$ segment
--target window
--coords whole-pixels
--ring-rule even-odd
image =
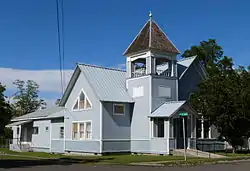
[[[153,121],[153,137],[158,138],[163,138],[164,136],[164,119],[162,118],[154,118]]]
[[[84,123],[80,123],[80,140],[83,139],[84,139]]]
[[[133,87],[133,96],[134,98],[139,97],[145,96],[144,95],[144,90],[143,86],[139,86],[137,87]]]
[[[45,131],[48,132],[49,128],[50,127],[45,127]]]
[[[76,101],[76,102],[73,107],[73,110],[89,109],[91,108],[91,104],[89,100],[83,91],[81,91],[81,92]]]
[[[38,131],[39,133],[38,127],[33,127],[33,134],[38,134]]]
[[[158,97],[172,98],[171,97],[171,88],[162,86],[159,86],[158,89]]]
[[[21,134],[20,133],[20,129],[21,128],[17,127],[17,135]]]
[[[116,115],[124,115],[125,113],[124,105],[122,104],[114,104],[113,109],[113,114]]]
[[[73,133],[72,138],[72,139],[76,140],[74,139],[78,139],[78,134],[77,136],[78,132],[78,124],[77,123],[73,123],[73,127],[72,132]]]
[[[82,121],[84,122],[73,123],[73,134],[72,139],[77,140],[84,140],[91,139],[92,137],[92,125],[90,121]],[[79,137],[77,136],[79,133]],[[78,127],[79,129],[79,130],[77,129]]]
[[[60,137],[61,139],[64,138],[64,127],[60,127]]]

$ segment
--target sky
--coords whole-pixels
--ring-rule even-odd
[[[83,63],[99,65],[116,68],[124,68],[124,64],[126,59],[122,54],[143,26],[148,19],[149,10],[152,10],[153,18],[182,53],[191,46],[199,44],[200,41],[215,38],[223,48],[226,55],[233,58],[236,65],[249,65],[248,50],[250,46],[250,21],[248,16],[250,16],[250,1],[246,0],[229,1],[227,0],[211,0],[207,1],[195,0],[177,0],[173,1],[161,0],[118,0],[109,0],[101,1],[93,0],[89,1],[81,0],[64,0],[64,52],[65,83],[66,85],[75,67],[76,63]],[[12,83],[16,79],[26,80],[29,79],[36,81],[40,86],[40,97],[46,100],[49,105],[53,105],[56,99],[61,96],[58,48],[57,37],[56,0],[0,0],[0,82],[7,87],[6,95],[11,96],[16,90]]]

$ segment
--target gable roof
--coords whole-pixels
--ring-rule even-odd
[[[91,85],[93,89],[101,101],[125,102],[134,102],[130,95],[128,93],[126,87],[126,72],[122,70],[91,65],[85,64],[79,64],[79,67],[84,75]]]
[[[46,118],[53,114],[63,111],[63,110],[67,108],[61,107],[55,106],[57,107],[53,107],[41,110],[38,110],[34,112],[18,117],[13,118],[11,121],[29,120],[30,119]]]
[[[124,53],[124,55],[132,54],[138,52],[151,49],[152,50],[156,50],[162,52],[179,54],[180,52],[163,31],[156,23],[156,22],[150,19],[147,22],[136,37],[129,46]]]
[[[132,103],[134,102],[132,98],[128,93],[126,87],[126,72],[122,70],[93,65],[85,64],[78,64],[76,70],[80,69],[80,71],[85,77],[88,82],[99,99],[101,101],[123,102]],[[76,81],[78,78],[80,74],[76,74],[76,76],[69,81],[73,83],[69,83],[63,96],[61,101],[60,102],[60,106],[64,106],[74,86]]]

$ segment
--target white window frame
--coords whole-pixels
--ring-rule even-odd
[[[65,131],[64,128],[65,130],[64,126],[60,126],[59,131],[59,138],[62,139],[63,139],[65,135],[64,134]],[[63,132],[61,132],[61,128],[63,128]]]
[[[132,88],[133,90],[132,89],[133,93],[132,91],[133,95],[132,97],[135,98],[143,97],[144,95],[144,87],[142,86],[137,86]],[[139,95],[136,93],[140,92],[140,94]],[[139,90],[141,91],[138,91]]]
[[[72,128],[71,131],[71,139],[74,141],[81,141],[92,140],[92,134],[93,128],[92,121],[90,120],[86,120],[84,121],[73,121],[71,125],[72,125],[71,128]],[[77,135],[76,139],[73,139],[73,124],[76,123],[78,127],[77,126],[78,131],[77,129]],[[86,127],[87,123],[90,123],[91,125],[90,134],[90,138],[87,138]],[[83,132],[84,137],[82,138],[80,138],[80,124],[84,124],[84,134]]]
[[[72,107],[72,111],[77,111],[88,110],[92,109],[92,104],[89,99],[84,90],[82,88],[80,92],[77,97],[77,98],[74,102]],[[81,92],[84,94],[85,98],[86,101],[87,99],[90,105],[90,108],[79,109],[80,99]],[[74,109],[74,107],[77,101],[78,101],[78,109]],[[85,105],[87,104],[86,102]]]
[[[114,103],[113,106],[113,115],[120,115],[124,116],[125,114],[125,105],[124,104],[120,104]],[[115,106],[123,106],[123,110],[124,108],[123,113],[115,113]]]
[[[152,118],[151,134],[151,137],[154,139],[162,139],[166,138],[165,135],[166,127],[165,123],[165,119],[163,118]],[[159,119],[163,119],[163,137],[155,136],[155,121]]]

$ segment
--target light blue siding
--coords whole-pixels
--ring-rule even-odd
[[[113,115],[113,103],[109,102],[104,102],[103,105],[103,135],[102,139],[106,140],[111,139],[130,139],[130,123],[131,119],[130,108],[129,103],[125,104],[125,115]]]
[[[38,129],[38,134],[32,134],[32,142],[31,146],[34,148],[40,148],[38,149],[43,148],[41,149],[47,148],[49,149],[50,147],[50,120],[37,120],[33,122],[33,127],[38,127],[39,131]],[[49,128],[46,132],[46,127],[48,127]]]
[[[103,102],[103,115],[102,113],[103,123],[102,122],[103,127],[102,128],[103,152],[115,152],[126,151],[130,151],[130,139],[131,133],[130,135],[131,117],[131,104],[125,103],[125,115],[113,115],[113,107],[114,103],[108,102]]]
[[[152,110],[150,111],[153,111],[164,103],[168,101],[174,101],[178,100],[177,97],[177,78],[171,78],[165,77],[153,76],[152,79]],[[164,86],[170,88],[171,88],[171,98],[167,98],[159,97],[159,96],[158,92],[159,86]]]
[[[151,76],[145,76],[140,78],[128,79],[127,82],[129,95],[133,96],[133,87],[142,86],[143,86],[144,92],[144,96],[136,98],[134,98],[135,103],[134,107],[132,111],[131,130],[131,151],[134,152],[138,152],[149,151],[150,147],[150,146],[147,141],[149,141],[149,120],[148,115],[150,112],[150,107],[151,85]],[[147,140],[146,142],[140,140]]]
[[[64,153],[64,142],[65,144],[64,140],[52,140],[51,143],[51,152],[60,153]]]
[[[131,147],[130,146],[130,140],[113,140],[109,141],[107,140],[103,140],[102,145],[103,151],[102,151],[103,153],[108,152],[130,152]]]
[[[80,141],[66,140],[65,149],[65,151],[76,152],[93,153],[100,153],[100,141],[86,140],[88,141]]]
[[[100,119],[100,102],[97,97],[91,86],[85,78],[84,74],[82,73],[81,73],[78,78],[65,105],[69,110],[73,110],[72,109],[81,90],[83,89],[90,102],[93,108],[86,110],[74,111],[69,111],[65,113],[65,136],[66,142],[65,146],[67,151],[82,152],[96,152],[100,153],[100,128],[101,124]],[[91,121],[92,123],[92,140],[73,141],[72,138],[72,125],[74,121],[78,122],[83,121]]]

